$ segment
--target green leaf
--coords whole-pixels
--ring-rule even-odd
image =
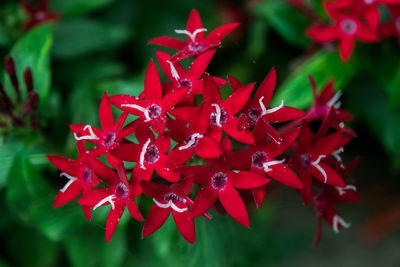
[[[255,6],[253,10],[256,14],[263,16],[274,29],[288,42],[296,46],[303,47],[307,47],[311,42],[309,38],[305,36],[305,29],[311,24],[308,20],[302,13],[295,10],[285,1],[279,0],[270,0],[259,3]]]
[[[48,239],[53,240],[60,240],[72,231],[77,229],[79,225],[85,224],[85,219],[80,210],[74,205],[68,205],[55,209],[51,207],[57,190],[51,187],[37,171],[30,162],[28,157],[21,151],[15,158],[8,177],[8,185],[6,195],[7,203],[10,208],[21,220],[29,225],[33,226],[43,232]]]
[[[309,107],[312,102],[312,91],[307,76],[312,75],[316,81],[319,88],[320,88],[330,80],[334,79],[336,88],[342,89],[350,80],[356,71],[357,62],[355,57],[347,64],[342,63],[337,52],[330,52],[320,51],[299,65],[289,76],[275,94],[272,105],[278,105],[283,99],[285,104],[285,105],[302,109]]]
[[[23,73],[26,68],[30,67],[33,73],[35,91],[40,95],[40,106],[43,107],[49,92],[51,81],[51,72],[49,66],[50,56],[49,58],[49,53],[52,43],[52,26],[49,24],[45,24],[35,28],[27,33],[15,44],[10,53],[10,55],[14,58],[21,89],[24,99],[26,98],[26,93],[25,86],[23,82]],[[7,92],[15,97],[14,91],[8,78],[6,75],[5,84]]]
[[[389,85],[389,106],[393,109],[400,110],[400,66],[398,66],[396,72]]]
[[[56,25],[54,33],[55,37],[54,50],[53,48],[54,56],[63,59],[76,57],[80,57],[89,53],[103,51],[107,51],[127,40],[129,36],[129,31],[123,26],[110,25],[92,20],[88,19],[77,19],[70,21],[62,21]]]
[[[2,171],[1,169],[0,176],[0,189],[6,186],[7,182],[7,177],[13,161],[17,153],[21,150],[23,144],[19,143],[6,143],[8,144],[1,143],[0,146],[0,164]]]
[[[62,13],[64,17],[68,17],[84,15],[84,14],[98,10],[105,7],[114,1],[115,0],[67,0],[69,1],[61,0],[53,0],[51,4],[52,4],[52,9]]]

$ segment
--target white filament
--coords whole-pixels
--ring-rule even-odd
[[[190,148],[190,147],[196,143],[196,139],[197,140],[203,137],[204,136],[198,133],[195,133],[191,135],[190,138],[189,142],[185,145],[178,148],[178,150],[182,150]]]
[[[339,91],[328,101],[327,106],[332,107],[332,106],[337,109],[340,108],[341,104],[341,102],[339,100],[342,95],[342,91]]]
[[[207,29],[205,28],[200,28],[198,29],[197,29],[192,33],[186,30],[180,30],[176,29],[175,32],[179,34],[184,34],[188,36],[191,40],[193,42],[197,41],[195,40],[196,36],[198,33],[207,31]]]
[[[83,129],[84,132],[86,129],[90,129],[89,130],[90,135],[86,135],[79,137],[74,132],[74,137],[77,141],[82,140],[96,140],[100,139],[99,137],[95,135],[91,126],[90,125],[86,125]]]
[[[264,96],[263,96],[259,99],[259,103],[262,110],[262,116],[275,112],[282,108],[284,106],[284,102],[285,101],[281,100],[281,104],[278,106],[273,108],[267,109],[262,101],[264,98]]]
[[[319,164],[321,159],[327,157],[324,155],[320,155],[317,160],[314,161],[310,164],[313,165],[316,169],[317,167],[317,170],[321,172],[321,173],[324,177],[324,183],[328,182],[327,181],[327,175],[325,171]]]
[[[149,110],[138,105],[134,104],[122,104],[121,107],[127,107],[136,109],[142,112],[143,112],[144,115],[146,119],[144,122],[147,122],[151,120],[150,116],[149,115]]]
[[[153,197],[153,201],[158,207],[163,208],[171,208],[177,212],[181,213],[187,210],[187,207],[183,208],[180,208],[175,205],[172,200],[169,200],[168,203],[164,204],[163,204],[159,202],[154,198]]]
[[[344,152],[344,148],[342,147],[332,152],[332,156],[339,162],[341,163],[341,168],[344,168],[343,162],[340,155],[339,154],[343,152]]]
[[[211,106],[215,107],[216,109],[216,125],[220,127],[223,125],[220,124],[221,116],[221,110],[218,104],[212,104]]]
[[[74,177],[64,172],[63,171],[60,175],[60,177],[64,176],[65,177],[69,179],[69,180],[62,189],[58,190],[63,193],[64,193],[73,182],[77,180],[77,177]]]
[[[173,64],[171,61],[167,60],[167,62],[170,66],[171,71],[171,75],[178,81],[180,78],[180,77]]]
[[[151,140],[149,138],[144,145],[140,154],[140,160],[139,162],[141,166],[140,167],[145,170],[147,168],[144,165],[144,160],[145,154],[147,150],[149,144]]]
[[[272,169],[268,167],[275,165],[280,164],[285,162],[285,159],[283,159],[281,160],[270,161],[263,163],[263,165],[264,171],[267,172],[272,171]]]
[[[335,233],[339,233],[339,227],[341,226],[345,228],[349,228],[351,225],[351,224],[344,221],[340,216],[336,214],[333,218],[332,226]]]
[[[111,205],[112,209],[116,208],[115,207],[113,199],[117,198],[116,197],[115,195],[110,195],[108,196],[97,203],[93,208],[93,210],[94,210],[103,205],[104,203],[109,202]]]
[[[340,196],[344,195],[347,192],[344,190],[353,190],[355,193],[357,190],[357,188],[353,185],[347,185],[344,187],[336,187],[337,190]]]

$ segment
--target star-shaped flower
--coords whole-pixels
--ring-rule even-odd
[[[400,6],[390,6],[389,9],[391,15],[393,19],[392,21],[382,24],[380,28],[380,32],[382,36],[387,37],[397,37],[400,44]]]
[[[37,6],[35,6],[32,4],[28,2],[23,2],[22,1],[21,6],[27,14],[29,16],[28,20],[24,23],[24,30],[29,30],[33,28],[39,24],[46,22],[51,22],[58,21],[61,17],[60,13],[52,12],[50,10],[48,0],[41,0]]]

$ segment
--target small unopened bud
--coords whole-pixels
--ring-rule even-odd
[[[27,67],[24,72],[23,76],[26,87],[28,94],[34,90],[33,79],[31,68]]]
[[[18,102],[21,102],[21,93],[19,88],[19,84],[16,72],[15,63],[12,57],[8,56],[5,61],[5,68],[8,75],[11,81],[13,87],[16,93]]]

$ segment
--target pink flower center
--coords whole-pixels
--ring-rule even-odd
[[[103,140],[103,144],[106,148],[110,148],[114,143],[116,139],[116,135],[115,132],[109,132],[104,135],[103,134],[102,142]]]
[[[374,0],[364,0],[364,3],[368,5],[372,4],[376,1]]]
[[[354,35],[356,32],[358,28],[357,24],[353,19],[347,18],[341,21],[340,27],[342,31],[346,34],[350,35]]]
[[[252,166],[256,168],[263,168],[263,164],[268,160],[267,154],[263,151],[258,151],[252,154]]]
[[[228,182],[228,176],[223,172],[218,172],[214,174],[211,179],[211,184],[212,188],[218,191],[224,190],[225,189]]]
[[[186,203],[186,199],[183,198],[172,192],[169,192],[165,194],[163,198],[166,202],[172,201],[173,203],[177,205],[181,204],[185,204]]]
[[[115,195],[117,198],[126,199],[128,197],[129,191],[128,187],[122,182],[120,182],[116,185],[115,190]]]
[[[144,155],[144,161],[149,164],[153,164],[153,163],[157,162],[160,157],[159,151],[157,147],[155,145],[152,145],[148,146]]]
[[[262,112],[261,109],[257,108],[250,108],[248,111],[248,115],[255,123],[258,120],[261,115]]]
[[[162,108],[160,106],[156,104],[153,104],[147,108],[149,116],[151,119],[155,119],[159,117],[160,116],[162,112]]]
[[[80,178],[82,182],[84,185],[88,185],[91,184],[92,180],[92,171],[89,167],[85,167],[81,172]]]
[[[400,16],[398,16],[395,21],[395,26],[396,30],[400,35]]]
[[[200,138],[202,138],[202,135],[201,135],[197,133],[190,135],[186,138],[185,138],[184,142],[185,146],[188,146],[188,148],[192,148],[196,147]]]
[[[188,46],[189,51],[193,52],[197,53],[195,52],[199,52],[203,50],[204,50],[205,46],[204,42],[199,42],[195,41],[197,42],[190,42]]]
[[[182,80],[181,78],[178,82],[178,86],[179,88],[183,87],[187,87],[191,88],[192,86],[192,81],[190,79],[184,78]]]
[[[311,155],[307,153],[305,153],[300,155],[300,163],[303,168],[307,170],[311,167],[311,164],[313,160]]]
[[[210,122],[212,125],[216,125],[220,126],[227,122],[228,118],[228,114],[224,108],[219,108],[220,107],[218,105],[214,104],[214,105],[218,106],[218,108],[216,106],[216,112],[211,113],[210,116]]]
[[[36,13],[35,14],[35,19],[39,21],[45,20],[46,18],[46,12],[40,11]]]

